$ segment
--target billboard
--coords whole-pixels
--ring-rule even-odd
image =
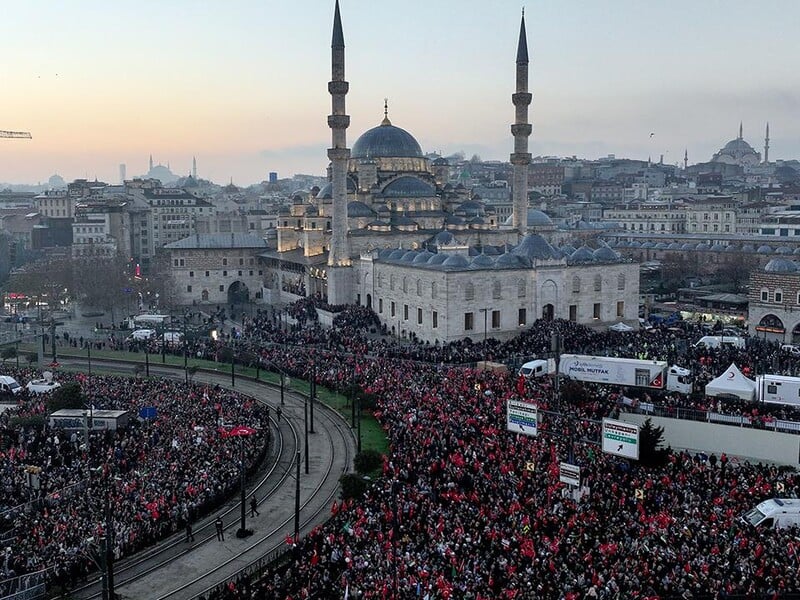
[[[537,408],[535,404],[518,400],[507,400],[507,430],[531,436],[536,436],[538,432],[537,413]]]
[[[640,426],[606,418],[602,422],[602,451],[614,455],[636,460],[639,458],[639,427]]]

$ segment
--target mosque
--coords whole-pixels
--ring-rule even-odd
[[[743,139],[743,126],[740,122],[738,137],[730,141],[713,156],[710,162],[715,163],[721,163],[739,166],[745,168],[752,167],[761,164],[761,154],[754,149],[748,142]],[[768,163],[769,139],[769,124],[767,123],[766,128],[764,152],[764,163]]]
[[[335,7],[332,40],[332,79],[327,86],[332,98],[332,114],[327,117],[333,141],[329,152],[328,183],[309,197],[295,196],[290,207],[279,214],[277,249],[258,254],[264,268],[263,299],[268,302],[281,303],[291,299],[287,292],[318,294],[332,305],[355,303],[372,308],[394,334],[435,342],[490,335],[497,338],[511,337],[538,318],[562,318],[592,325],[606,325],[621,321],[634,325],[638,323],[638,265],[627,261],[607,246],[574,248],[561,242],[549,216],[528,207],[528,139],[532,130],[527,111],[533,96],[528,90],[528,53],[524,15],[521,20],[516,59],[516,89],[512,96],[516,120],[511,126],[514,143],[510,159],[513,166],[513,212],[508,222],[500,223],[492,208],[473,198],[464,186],[448,184],[449,166],[445,159],[428,160],[412,134],[393,123],[385,100],[382,121],[361,135],[349,150],[345,139],[350,117],[346,114],[345,45],[338,0]]]

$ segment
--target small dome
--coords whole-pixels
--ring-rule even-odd
[[[772,248],[768,245],[760,245],[756,251],[756,253],[761,254],[771,254],[772,252]]]
[[[507,253],[502,254],[497,258],[495,263],[497,267],[510,268],[519,268],[523,266],[519,258],[510,252],[505,252]]]
[[[439,246],[446,245],[450,245],[456,243],[453,234],[450,232],[445,230],[438,233],[434,238],[434,242]]]
[[[739,250],[738,246],[734,244],[730,244],[725,247],[725,252],[729,253],[736,252]]]
[[[328,182],[325,186],[322,187],[314,197],[318,199],[332,199],[332,182]],[[356,185],[350,177],[346,177],[347,194],[356,193]]]
[[[681,249],[684,251],[694,251],[696,246],[694,245],[696,244],[689,243],[687,242],[682,245]]]
[[[755,252],[755,247],[750,244],[746,244],[742,246],[742,252],[748,253],[752,253]]]
[[[482,247],[483,253],[490,256],[498,256],[503,253],[503,250],[495,246],[490,245],[486,245]]]
[[[669,244],[668,249],[671,250],[681,250],[681,244],[678,242],[672,242],[674,243]]]
[[[710,246],[710,250],[714,252],[720,252],[724,251],[725,247],[724,245],[718,242]]]
[[[768,262],[764,268],[764,272],[779,273],[793,273],[797,272],[798,268],[794,262],[785,258],[773,258]]]
[[[447,254],[441,253],[437,253],[432,255],[426,264],[433,265],[440,265],[448,258]]]
[[[641,248],[641,243],[635,240],[633,241],[631,241],[628,245],[629,248]]]
[[[563,257],[560,251],[556,249],[545,240],[541,235],[535,234],[528,234],[523,239],[512,251],[513,254],[521,258],[532,260],[550,260],[559,259]]]
[[[790,255],[792,254],[792,250],[790,247],[786,246],[781,246],[776,249],[775,254],[782,255]]]
[[[527,212],[527,223],[528,227],[550,227],[554,225],[550,217],[545,213],[540,210],[532,208],[529,208]],[[504,222],[504,225],[513,225],[513,215],[509,215]]]
[[[602,246],[594,251],[593,256],[595,261],[602,262],[616,262],[620,260],[620,255],[610,248],[605,246]]]
[[[413,264],[423,264],[427,263],[434,254],[426,249],[417,253],[413,260]]]
[[[393,251],[388,258],[391,260],[400,260],[405,255],[406,251],[401,248],[398,248]]]
[[[658,242],[654,247],[654,249],[664,250],[668,249],[668,244],[665,242]]]
[[[651,241],[646,241],[641,244],[641,248],[644,249],[651,249],[655,247],[655,243]]]
[[[570,262],[578,264],[585,263],[590,263],[595,261],[594,254],[589,247],[584,245],[571,254],[569,258]]]
[[[566,255],[570,255],[575,252],[576,248],[569,244],[566,244],[560,248],[561,252],[565,254]]]
[[[389,248],[386,248],[379,251],[378,256],[379,259],[385,260],[389,259],[391,255],[393,252],[393,250]]]
[[[456,270],[465,268],[469,267],[469,259],[465,256],[461,254],[451,254],[441,263],[444,268]]]
[[[452,215],[448,215],[445,219],[446,225],[464,225],[465,222],[463,218],[458,216]]]
[[[796,255],[800,255],[800,246],[793,251],[793,255],[798,256]]]
[[[710,248],[709,244],[705,243],[698,243],[695,248],[696,251],[706,251],[710,249]]]
[[[629,247],[629,245],[626,240],[621,240],[617,242],[616,247],[619,248],[625,248]]]
[[[400,260],[402,261],[400,262],[412,263],[416,257],[417,256],[417,252],[413,250],[410,250],[404,254]]]
[[[381,193],[384,197],[400,198],[423,197],[431,197],[436,195],[434,187],[427,183],[413,176],[402,176],[393,180],[384,187]]]
[[[370,218],[375,216],[375,212],[371,208],[361,201],[352,201],[347,203],[347,216],[350,218]]]
[[[391,224],[398,226],[413,226],[418,224],[410,218],[403,215],[394,215],[391,219]]]
[[[490,268],[494,267],[495,261],[491,257],[484,254],[479,254],[473,258],[470,264],[470,268],[477,269],[481,269]]]

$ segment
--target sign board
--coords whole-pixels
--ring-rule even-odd
[[[531,436],[536,436],[538,432],[537,425],[537,408],[534,404],[518,400],[507,400],[507,430]]]
[[[535,466],[535,462],[531,461],[527,461],[525,466],[525,470],[529,472],[535,472],[536,468]]]
[[[623,422],[605,418],[602,422],[602,451],[614,455],[636,460],[639,458],[639,429],[638,425]]]
[[[559,462],[559,481],[574,486],[580,486],[580,481],[581,469],[579,466],[570,464],[571,463]]]

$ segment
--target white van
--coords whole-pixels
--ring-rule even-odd
[[[554,361],[541,359],[537,359],[523,364],[519,369],[518,374],[527,377],[539,378],[546,375],[555,373],[555,366]]]
[[[716,349],[721,347],[728,346],[744,349],[746,345],[744,338],[736,336],[703,336],[693,345],[696,347],[703,347]]]
[[[773,498],[760,503],[754,508],[744,514],[742,518],[747,522],[755,527],[772,528],[783,528],[790,527],[794,525],[800,525],[800,499],[793,498],[787,499]]]
[[[60,387],[62,384],[47,378],[35,379],[28,382],[25,388],[32,394],[38,394],[51,392]]]
[[[0,375],[0,395],[6,396],[11,395],[15,395],[21,392],[23,388],[14,378],[10,376]]]
[[[154,329],[138,329],[129,336],[129,340],[138,341],[145,341],[150,339],[157,334]]]
[[[800,347],[792,344],[782,344],[781,347],[781,351],[794,356],[800,356]]]

